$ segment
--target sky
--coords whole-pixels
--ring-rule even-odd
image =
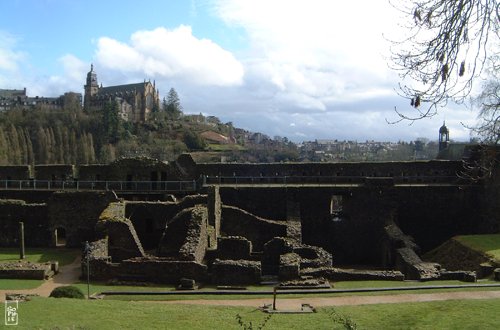
[[[29,96],[58,96],[68,91],[83,92],[87,72],[93,63],[99,84],[110,86],[151,80],[155,81],[162,99],[172,87],[177,91],[185,113],[210,115],[248,130],[273,136],[281,136],[297,142],[319,139],[395,141],[411,141],[421,137],[437,141],[439,128],[445,120],[452,140],[467,141],[471,137],[465,125],[474,125],[477,113],[466,107],[453,105],[440,109],[435,117],[414,122],[388,123],[398,119],[394,109],[411,115],[412,108],[407,101],[396,94],[399,76],[389,68],[388,60],[390,43],[386,40],[402,32],[399,26],[400,14],[385,0],[339,1],[333,0],[150,0],[146,2],[123,0],[9,0],[0,2],[0,89],[26,89]]]

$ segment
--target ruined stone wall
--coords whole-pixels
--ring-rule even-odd
[[[117,200],[116,196],[111,192],[89,191],[84,192],[68,191],[62,191],[60,192],[55,192],[48,201],[49,230],[54,233],[57,228],[63,228],[66,233],[66,246],[71,247],[82,247],[82,243],[86,241],[94,241],[96,238],[95,231],[95,227],[102,212],[110,203]],[[52,243],[55,245],[55,238]]]
[[[220,235],[221,217],[221,210],[222,204],[219,187],[218,186],[208,187],[207,203],[208,215],[208,222],[210,226],[212,226],[214,232],[210,239],[215,240]]]
[[[103,181],[112,176],[111,173],[111,168],[109,165],[99,164],[92,164],[90,165],[80,165],[77,170],[77,177],[79,181]]]
[[[232,205],[267,219],[282,219],[286,218],[287,196],[293,193],[295,202],[299,203],[302,235],[302,243],[323,247],[334,254],[336,264],[365,264],[380,265],[383,260],[383,245],[381,238],[387,221],[393,219],[407,235],[413,236],[424,252],[435,247],[454,235],[470,233],[479,233],[486,219],[479,210],[484,194],[482,186],[437,186],[413,185],[394,187],[374,184],[367,187],[325,187],[303,188],[219,188],[223,205]],[[331,213],[332,196],[342,196],[342,211],[339,217]],[[230,235],[240,235],[246,237],[244,233],[236,232]]]
[[[128,280],[138,280],[150,282],[161,283],[178,284],[181,278],[185,278],[194,279],[195,281],[206,282],[208,279],[207,266],[193,261],[175,261],[158,258],[133,258],[135,259],[126,260],[119,265],[117,272],[119,275],[119,279]]]
[[[5,180],[28,180],[33,177],[32,176],[32,171],[31,166],[27,165],[17,165],[15,166],[0,166],[0,181]],[[3,188],[5,187],[0,187]]]
[[[111,169],[108,180],[147,181],[162,181],[171,180],[170,166],[167,163],[148,158],[136,158],[132,159],[120,159],[114,162],[109,165]]]
[[[167,221],[171,219],[177,207],[176,203],[168,202],[147,202],[143,201],[139,202],[131,201],[127,201],[125,204],[125,216],[130,219],[134,227],[139,238],[143,245],[144,249],[149,250],[157,248],[164,230]]]
[[[222,260],[216,259],[212,266],[212,282],[216,284],[227,285],[239,285],[258,284],[261,280],[261,265],[259,261],[243,260]]]
[[[125,216],[131,220],[138,235],[145,249],[149,250],[157,248],[166,226],[166,223],[171,220],[174,216],[182,210],[200,204],[207,204],[207,195],[190,195],[174,202],[158,202],[136,201],[129,201],[125,202]]]
[[[162,181],[197,180],[203,176],[218,177],[252,177],[256,180],[267,177],[364,177],[394,177],[396,181],[404,181],[404,177],[415,177],[418,183],[419,178],[432,177],[431,182],[447,181],[461,171],[462,161],[446,161],[442,160],[403,162],[373,162],[351,163],[262,163],[258,164],[242,163],[195,163],[190,155],[186,154],[180,156],[175,162],[167,163],[148,158],[140,158],[120,159],[108,165],[81,165],[76,167],[72,165],[36,165],[32,174],[29,166],[0,166],[0,180],[9,177],[13,180],[33,178],[39,180],[57,180],[75,178],[81,181],[101,180],[106,181]],[[276,179],[278,183],[282,179]]]
[[[0,200],[0,246],[5,247],[11,247],[18,246],[19,230],[19,222],[24,222],[25,247],[45,247],[50,246],[51,240],[51,234],[49,230],[49,223],[46,204],[29,204],[20,200]]]
[[[436,247],[453,236],[464,234],[475,234],[484,233],[482,227],[486,220],[480,211],[481,201],[488,197],[483,194],[483,188],[479,186],[463,187],[454,187],[406,188],[398,189],[395,199],[397,203],[397,224],[404,233],[413,237],[424,253]]]
[[[492,172],[492,176],[485,181],[482,197],[480,200],[480,205],[481,213],[485,221],[483,221],[480,230],[481,233],[495,233],[500,232],[500,189],[498,188],[500,185],[500,160],[497,155],[497,162],[495,167]]]
[[[229,259],[231,260],[250,259],[252,250],[252,243],[247,239],[243,237],[239,236],[230,236],[226,237],[218,237],[217,250],[216,255],[218,259],[225,260]]]
[[[135,257],[144,257],[145,255],[143,248],[132,224],[129,219],[125,218],[125,205],[122,203],[116,202],[118,203],[111,203],[101,214],[97,225],[101,236],[107,237],[108,243],[108,252],[113,262],[120,262],[127,259]]]
[[[194,261],[200,263],[203,261],[208,244],[207,230],[208,220],[207,207],[197,206],[191,210],[191,218],[188,224],[185,240],[179,250],[179,256],[180,260]]]
[[[361,188],[348,191],[302,190],[301,212],[303,241],[308,244],[321,246],[334,253],[336,262],[343,263],[380,264],[383,257],[382,230],[389,220],[394,220],[405,234],[412,236],[424,252],[435,247],[454,235],[476,232],[478,227],[483,220],[477,212],[478,199],[482,198],[477,193],[478,187],[422,187],[381,187]],[[343,208],[341,216],[337,218],[330,214],[329,196],[338,194],[343,195]]]
[[[54,191],[42,190],[20,190],[13,188],[12,189],[6,190],[0,189],[0,199],[10,199],[23,200],[27,203],[47,203]]]
[[[347,163],[266,163],[257,164],[227,163],[222,164],[216,163],[202,163],[186,167],[186,171],[194,171],[193,176],[198,177],[202,175],[214,177],[271,177],[275,176],[280,177],[288,176],[292,177],[309,176],[326,176],[333,177],[337,176],[352,177],[407,177],[411,176],[418,177],[435,176],[437,181],[439,176],[448,176],[455,177],[457,172],[461,170],[462,166],[461,161],[451,161],[434,160],[430,161],[392,162],[369,162]]]
[[[259,217],[268,219],[283,220],[287,218],[287,189],[283,188],[263,188],[259,187],[249,188],[233,188],[221,187],[220,190],[221,201],[223,205],[232,206],[242,209]]]
[[[75,178],[75,165],[34,165],[34,178],[37,180],[41,180],[54,181],[54,184],[59,183],[66,180],[71,181]]]
[[[221,225],[221,233],[228,236],[241,236],[246,238],[251,241],[254,251],[262,251],[264,244],[275,237],[286,237],[287,233],[287,229],[286,222],[263,219],[241,209],[231,206],[222,206]]]
[[[186,260],[200,262],[203,260],[208,244],[207,230],[208,222],[208,216],[206,207],[197,204],[197,206],[183,210],[176,215],[171,221],[167,223],[164,235],[162,237],[158,250],[158,256],[173,258],[179,260]]]

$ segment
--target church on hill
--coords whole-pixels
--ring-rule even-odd
[[[102,109],[109,101],[115,101],[118,106],[118,111],[121,118],[127,121],[134,122],[145,122],[148,118],[149,114],[155,109],[159,109],[160,104],[159,91],[156,89],[155,82],[147,81],[140,83],[103,87],[98,85],[97,75],[93,68],[93,64],[91,64],[91,68],[87,75],[86,84],[84,88],[85,93],[84,98],[84,109],[88,111],[94,109]]]

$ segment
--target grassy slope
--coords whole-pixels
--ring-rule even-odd
[[[19,305],[19,328],[51,329],[56,327],[61,328],[110,329],[124,328],[199,329],[239,329],[235,315],[240,314],[245,322],[253,321],[254,327],[263,320],[266,315],[249,307],[233,307],[186,305],[165,305],[158,303],[112,301],[94,301],[46,298],[37,298],[32,301]],[[484,329],[493,329],[500,324],[500,313],[498,313],[499,299],[490,300],[445,301],[437,302],[413,303],[349,306],[335,307],[337,312],[350,316],[361,329],[459,329],[471,328]],[[329,315],[333,308],[321,308],[314,314],[274,315],[264,329],[321,329],[332,328],[333,323]],[[333,328],[342,329],[341,324]]]
[[[496,234],[494,235],[476,235],[458,236],[454,238],[459,241],[459,242],[475,250],[483,252],[497,261],[500,262],[500,234]]]

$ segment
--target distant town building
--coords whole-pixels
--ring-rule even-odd
[[[21,90],[13,89],[0,89],[0,111],[5,111],[17,108],[30,109],[28,108],[40,107],[48,109],[60,109],[71,105],[77,107],[81,107],[82,99],[81,93],[68,92],[58,97],[41,97],[39,96],[31,97],[27,95],[27,89],[25,88]]]
[[[449,135],[449,130],[446,126],[444,121],[443,120],[443,125],[440,127],[439,132],[439,152],[440,152],[445,149],[448,148],[450,142]]]
[[[86,84],[84,87],[85,94],[84,99],[84,109],[88,111],[95,109],[101,109],[108,102],[112,101],[117,102],[119,114],[123,120],[134,122],[145,122],[148,118],[149,114],[155,109],[159,109],[160,104],[159,91],[156,89],[155,82],[151,83],[150,81],[146,82],[122,85],[103,87],[98,85],[97,75],[91,64],[91,68],[87,75]]]

